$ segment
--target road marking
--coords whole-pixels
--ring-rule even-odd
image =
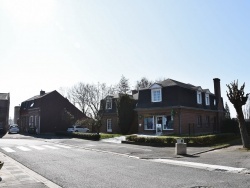
[[[55,146],[68,149],[71,148],[71,147],[63,145],[60,145],[56,144]]]
[[[8,147],[3,147],[2,149],[6,151],[7,152],[17,152]]]
[[[121,146],[117,146],[123,148],[125,148],[134,149],[146,151],[153,151],[149,149],[138,148],[134,147],[130,148],[132,147]]]
[[[32,145],[34,146],[29,146],[29,147],[39,150],[44,150],[46,148],[41,148],[43,147]]]
[[[181,161],[166,159],[151,159],[150,161],[158,162],[163,163],[174,165],[195,168],[203,169],[212,171],[216,170],[218,171],[222,171],[234,173],[243,173],[248,170],[245,168],[240,168],[232,167],[228,166],[214,165],[203,163],[189,162],[185,161]]]
[[[87,147],[93,147],[97,145],[88,144],[83,145]]]
[[[59,148],[48,145],[41,145],[44,147],[52,149],[59,149]]]
[[[23,146],[17,146],[17,148],[23,151],[29,151],[32,150]]]

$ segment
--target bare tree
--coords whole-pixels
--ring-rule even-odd
[[[113,95],[114,93],[114,89],[111,85],[110,87],[106,86],[106,84],[102,83],[103,84],[99,83],[95,85],[86,85],[87,94],[86,105],[88,106],[89,110],[88,116],[92,118],[94,120],[93,123],[94,127],[96,128],[97,134],[99,134],[99,130],[102,125],[101,119],[102,119],[104,112],[104,103],[102,103],[102,99],[109,95]]]
[[[161,77],[157,79],[156,78],[155,83],[159,83],[167,79],[165,77]]]
[[[245,95],[244,91],[245,83],[238,89],[238,81],[235,82],[235,81],[226,86],[228,87],[229,91],[228,93],[227,91],[227,96],[229,100],[233,105],[237,113],[237,115],[241,136],[243,147],[244,148],[250,148],[250,138],[248,134],[242,109],[242,106],[246,104],[248,97],[249,94],[246,94],[246,96],[243,95]]]
[[[85,84],[81,82],[75,85],[69,90],[68,94],[70,97],[71,101],[73,104],[78,106],[82,112],[86,115],[88,113],[89,109],[88,105],[87,104],[87,100],[88,92],[87,90],[88,84]]]
[[[152,83],[152,81],[149,81],[146,77],[142,77],[141,80],[137,81],[135,88],[137,90],[144,88],[145,88],[149,87]]]

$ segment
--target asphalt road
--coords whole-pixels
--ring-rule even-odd
[[[197,187],[250,187],[250,175],[242,174],[228,173],[217,171],[210,171],[202,169],[190,168],[181,166],[177,166],[129,157],[125,155],[118,155],[112,152],[107,152],[108,147],[104,148],[104,152],[100,150],[100,145],[98,150],[93,149],[98,142],[90,141],[85,142],[81,140],[63,139],[35,139],[28,137],[18,137],[16,134],[14,138],[7,139],[7,137],[0,139],[0,148],[2,152],[60,186],[65,188],[90,187],[134,187],[138,188],[157,187],[182,187],[186,188]],[[138,146],[127,146],[134,147],[135,152],[139,149],[145,149]],[[78,146],[83,142],[86,148]],[[99,143],[104,145],[109,143]],[[64,143],[68,143],[66,146]],[[92,149],[88,149],[92,146]]]

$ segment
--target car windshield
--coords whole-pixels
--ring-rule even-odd
[[[16,124],[12,124],[14,125],[10,125],[10,127],[18,127],[18,125]]]

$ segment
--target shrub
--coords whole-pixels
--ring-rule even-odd
[[[65,136],[76,138],[86,139],[91,140],[100,140],[100,135],[93,133],[85,133],[75,132],[71,133],[67,132],[56,132],[56,135]]]
[[[213,145],[224,142],[232,140],[238,138],[235,134],[231,133],[226,133],[222,134],[204,135],[203,136],[183,137],[157,136],[159,137],[143,137],[135,135],[131,135],[126,137],[126,140],[129,141],[143,143],[151,143],[172,145],[176,143],[176,139],[179,138],[185,139],[184,140],[184,142],[190,145],[197,146],[204,146]]]
[[[171,144],[175,144],[176,142],[177,137],[166,137],[165,141],[166,139],[166,143]]]

